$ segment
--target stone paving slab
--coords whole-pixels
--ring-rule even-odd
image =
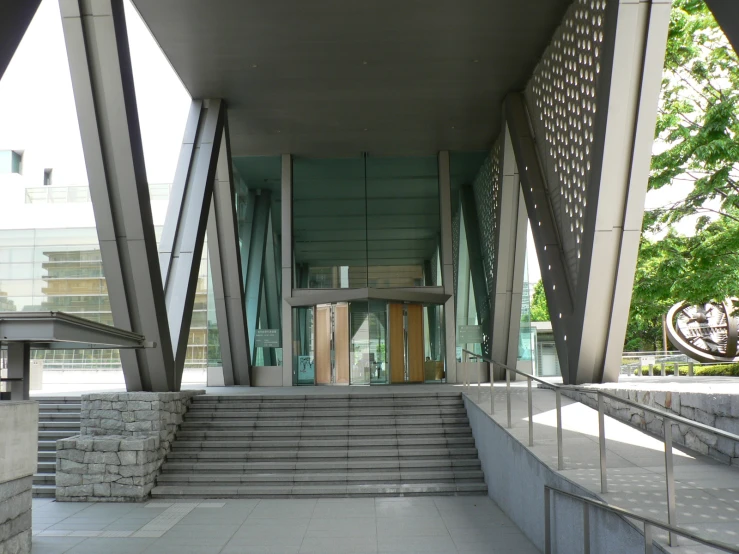
[[[34,501],[34,521],[33,554],[90,553],[120,554],[155,553],[278,553],[282,554],[335,553],[430,553],[459,554],[486,553],[533,554],[539,552],[493,501],[486,497],[372,498],[346,499],[289,499],[202,501],[151,501],[144,504],[60,503],[38,499]]]

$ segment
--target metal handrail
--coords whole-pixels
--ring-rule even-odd
[[[664,418],[739,443],[739,436],[686,418],[678,415],[622,398],[607,392],[582,386],[560,385],[549,382],[476,353],[463,349],[463,351],[475,358],[484,360],[493,365],[493,370],[496,365],[502,367],[506,373],[507,417],[507,427],[512,429],[511,414],[510,373],[523,375],[527,380],[528,392],[529,446],[534,446],[533,410],[531,386],[532,380],[541,383],[548,388],[554,389],[556,401],[557,427],[558,470],[564,470],[563,453],[561,400],[561,391],[579,392],[585,394],[595,394],[597,398],[599,431],[598,437],[599,441],[601,492],[608,493],[607,474],[605,424],[605,397]],[[668,516],[668,522],[673,526],[676,522],[676,503],[673,456],[672,449],[672,425],[663,421],[665,453],[665,470]],[[491,371],[490,401],[491,405],[491,415],[494,414],[494,390]],[[677,537],[670,532],[669,546],[677,546]],[[478,402],[480,399],[480,384],[478,378]],[[465,366],[465,386],[468,386]]]
[[[669,535],[678,535],[710,547],[734,554],[739,554],[739,548],[730,544],[705,538],[689,530],[661,522],[652,518],[642,516],[630,511],[610,505],[600,501],[545,485],[545,554],[552,554],[551,509],[552,496],[558,494],[578,500],[583,503],[583,546],[586,553],[590,553],[590,537],[589,514],[588,506],[592,506],[626,517],[640,521],[644,524],[644,554],[653,554],[652,526],[668,531]]]

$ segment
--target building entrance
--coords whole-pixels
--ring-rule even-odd
[[[379,385],[444,381],[443,349],[439,345],[442,335],[435,312],[440,307],[409,303],[396,303],[376,300],[360,301],[331,303],[296,309],[294,347],[296,353],[294,383],[298,385]]]

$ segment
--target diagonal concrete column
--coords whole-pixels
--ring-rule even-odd
[[[2,9],[2,16],[0,19],[0,79],[1,79],[15,52],[30,24],[40,4],[40,0],[25,0],[27,1],[7,2]]]
[[[155,347],[134,351],[122,350],[120,354],[128,390],[173,391],[180,385],[176,376],[149,197],[123,5],[122,0],[66,0],[60,3],[62,22],[91,196],[114,323],[116,327],[142,334]]]

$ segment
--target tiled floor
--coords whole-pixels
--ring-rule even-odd
[[[502,511],[486,496],[471,497],[247,500],[185,502],[153,501],[146,504],[61,503],[40,499],[34,500],[33,513],[34,521],[33,554],[85,553],[90,554],[177,553],[266,554],[319,553],[440,553],[531,554],[539,552]]]

